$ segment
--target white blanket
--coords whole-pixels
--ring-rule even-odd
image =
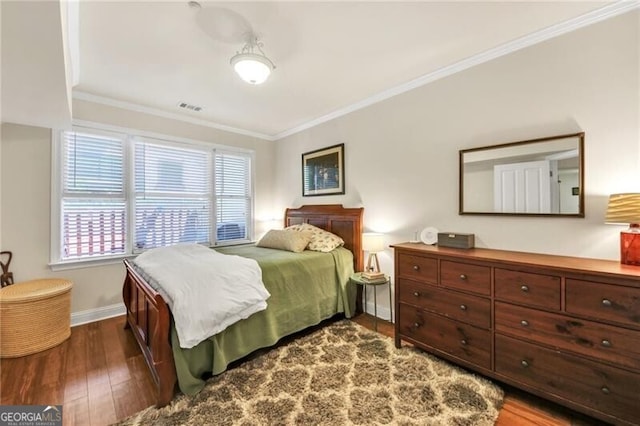
[[[169,298],[168,302],[173,314],[176,330],[182,348],[190,348],[209,337],[222,331],[232,324],[267,308],[266,300],[271,296],[263,285],[261,269],[255,260],[236,256],[222,254],[203,246],[195,244],[180,244],[172,246],[152,249],[140,254],[134,262],[158,283]]]

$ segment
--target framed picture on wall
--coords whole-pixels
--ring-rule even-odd
[[[340,144],[320,149],[302,154],[302,196],[313,196],[343,194],[345,193],[344,161],[344,144]]]

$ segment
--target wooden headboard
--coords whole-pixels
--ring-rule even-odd
[[[333,233],[341,237],[345,242],[344,246],[352,252],[354,256],[354,265],[355,271],[362,271],[364,266],[364,258],[362,250],[363,208],[344,208],[342,205],[334,204],[332,205],[304,205],[297,209],[289,208],[285,210],[285,227],[298,224],[308,223]]]

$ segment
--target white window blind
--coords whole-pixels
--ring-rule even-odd
[[[245,240],[249,238],[252,215],[251,162],[251,158],[249,154],[216,150],[215,155],[216,221],[216,242],[239,240]]]
[[[237,152],[232,149],[218,150],[204,143],[168,140],[77,126],[74,132],[61,131],[54,141],[54,161],[52,169],[52,265],[59,263],[72,263],[112,256],[130,255],[155,247],[190,242],[212,245],[249,242],[253,228],[252,155],[248,152]]]
[[[184,242],[209,243],[210,239],[211,196],[212,168],[210,163],[211,151],[172,146],[161,142],[148,139],[137,139],[135,143],[135,250],[141,250]]]
[[[61,259],[71,259],[102,255],[125,254],[126,206],[124,184],[124,143],[122,137],[71,132],[64,132],[63,139],[61,220],[62,233],[61,237]]]

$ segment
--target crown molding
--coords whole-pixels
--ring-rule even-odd
[[[454,74],[542,42],[610,18],[629,12],[640,7],[640,0],[620,0],[572,19],[551,26],[508,42],[439,69],[410,81],[375,94],[362,100],[282,132],[270,135],[233,127],[209,121],[145,106],[95,95],[89,93],[73,90],[73,99],[82,100],[162,117],[270,141],[276,141],[348,114]]]
[[[372,105],[395,96],[412,90],[437,80],[447,77],[475,66],[509,54],[539,43],[633,10],[640,6],[640,0],[621,0],[585,14],[551,26],[490,49],[434,71],[410,81],[378,93],[372,96],[290,129],[272,136],[276,141],[302,131]]]
[[[257,138],[269,141],[275,141],[274,136],[261,133],[225,125],[176,113],[169,112],[154,108],[101,96],[95,95],[90,93],[74,90],[73,93],[73,99],[81,100],[136,112],[143,113],[193,124],[233,133]]]

